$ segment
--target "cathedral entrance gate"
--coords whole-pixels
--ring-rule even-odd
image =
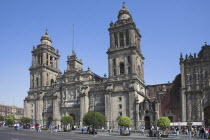
[[[49,127],[52,121],[52,117],[48,117],[47,123],[47,127]]]
[[[150,117],[149,116],[145,116],[144,120],[145,122],[145,129],[150,129]]]
[[[204,110],[204,114],[205,126],[210,126],[210,106],[207,106]]]
[[[70,113],[70,115],[73,119],[73,123],[72,130],[75,128],[73,127],[75,124],[75,114],[74,113]]]

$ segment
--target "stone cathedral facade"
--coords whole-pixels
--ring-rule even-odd
[[[136,26],[130,13],[124,5],[118,13],[118,18],[116,22],[111,22],[108,30],[110,37],[110,46],[107,51],[109,75],[102,77],[92,72],[89,67],[85,72],[83,69],[83,62],[79,59],[74,51],[67,58],[67,68],[62,74],[59,68],[59,51],[54,48],[52,41],[47,32],[41,38],[41,43],[32,49],[32,64],[30,68],[30,88],[27,96],[24,101],[24,115],[33,119],[34,123],[38,123],[43,124],[44,119],[47,126],[53,121],[60,125],[61,116],[70,115],[74,118],[74,122],[81,126],[84,114],[94,110],[103,114],[107,117],[107,128],[113,128],[118,126],[118,119],[122,116],[127,116],[131,118],[132,122],[132,128],[137,129],[143,124],[148,130],[153,122],[162,116],[170,117],[171,121],[196,122],[202,122],[207,124],[207,120],[210,119],[210,62],[210,46],[205,44],[197,55],[188,55],[184,58],[180,56],[180,66],[181,74],[177,75],[175,79],[172,83],[153,85],[145,85],[144,78],[144,58],[141,49],[141,35],[139,30]]]
[[[30,68],[30,89],[27,96],[24,101],[25,116],[32,118],[37,123],[43,123],[43,118],[45,118],[47,126],[52,121],[56,121],[56,124],[60,124],[61,117],[65,115],[71,115],[76,123],[82,125],[82,120],[85,113],[94,110],[103,114],[107,117],[107,127],[117,127],[117,122],[120,116],[128,116],[132,119],[133,128],[138,128],[146,123],[149,128],[150,123],[145,121],[146,116],[153,120],[157,119],[158,109],[155,105],[155,102],[151,102],[147,97],[144,80],[144,58],[141,49],[140,41],[141,35],[139,30],[134,22],[130,13],[124,5],[119,12],[118,19],[115,23],[111,22],[108,30],[110,35],[110,46],[107,51],[108,59],[109,77],[100,77],[89,69],[86,71],[83,70],[83,62],[79,59],[78,59],[76,54],[73,50],[72,55],[67,57],[67,68],[63,74],[59,69],[59,51],[54,48],[52,44],[52,41],[47,32],[41,38],[41,44],[33,48],[32,53],[32,65]]]
[[[182,112],[182,121],[193,122],[203,122],[203,124],[207,125],[210,118],[210,45],[205,44],[201,50],[198,54],[190,55],[186,55],[184,59],[182,55],[181,55],[180,59],[181,79],[181,92]]]

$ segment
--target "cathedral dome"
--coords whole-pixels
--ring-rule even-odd
[[[43,36],[42,35],[40,42],[41,40],[41,44],[46,44],[50,46],[52,45],[52,41],[50,37],[47,32],[47,29],[45,33]]]
[[[120,10],[118,14],[118,20],[122,20],[131,18],[131,16],[129,11],[123,4],[123,6]]]

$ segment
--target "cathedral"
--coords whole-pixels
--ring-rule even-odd
[[[118,119],[122,116],[128,116],[132,121],[132,129],[138,129],[143,125],[149,129],[153,122],[155,122],[159,117],[164,116],[168,117],[172,121],[191,121],[204,122],[210,115],[210,104],[209,86],[210,80],[209,76],[210,46],[208,45],[203,46],[198,56],[194,55],[186,56],[186,58],[180,57],[181,74],[177,75],[175,79],[172,83],[168,83],[155,85],[146,85],[144,81],[144,57],[141,51],[141,37],[140,30],[137,28],[129,11],[125,6],[122,6],[118,14],[116,22],[111,22],[108,30],[110,37],[110,46],[107,51],[108,59],[108,66],[109,74],[102,77],[93,72],[88,68],[85,72],[83,69],[83,62],[79,59],[74,51],[67,58],[67,68],[62,74],[59,68],[59,51],[54,48],[52,41],[47,32],[41,37],[40,44],[33,48],[32,53],[32,64],[29,69],[30,73],[30,88],[27,96],[24,101],[24,116],[29,117],[36,123],[44,124],[48,126],[52,121],[59,125],[62,116],[67,115],[71,115],[76,125],[82,126],[83,115],[89,111],[96,111],[105,115],[107,119],[106,128],[118,128]]]

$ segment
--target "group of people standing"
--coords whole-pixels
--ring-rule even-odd
[[[189,138],[194,137],[207,138],[208,139],[210,135],[210,128],[200,127],[192,126],[188,126],[188,127],[183,129],[182,132],[185,132],[186,130],[186,132],[189,136]]]

